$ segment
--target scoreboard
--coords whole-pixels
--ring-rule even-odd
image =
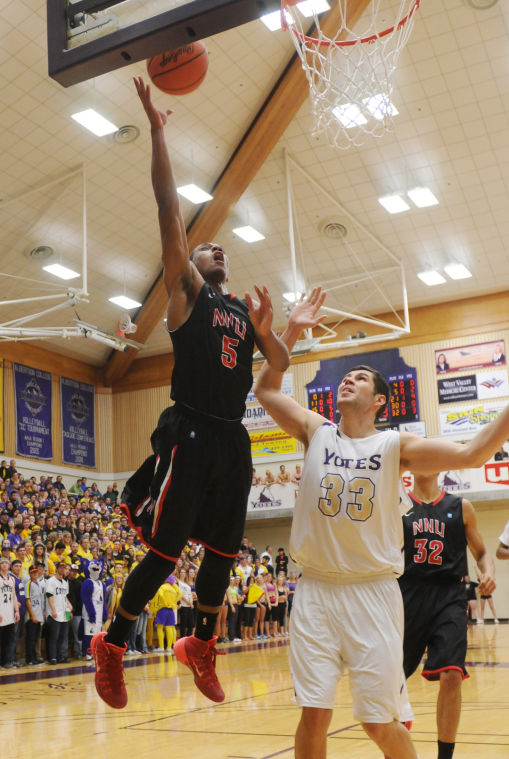
[[[409,422],[419,421],[419,411],[416,374],[414,370],[392,375],[386,378],[390,386],[389,421],[392,425],[398,425],[402,423]]]
[[[390,375],[386,377],[390,387],[390,399],[385,413],[380,421],[383,425],[387,424],[394,427],[402,423],[420,421],[416,373],[415,368],[408,371]],[[336,407],[336,400],[338,385],[328,384],[326,385],[307,386],[308,400],[308,406],[311,410],[321,414],[324,418],[333,423],[337,423],[338,419]]]
[[[308,387],[308,405],[311,410],[319,414],[332,423],[336,423],[336,401],[337,387],[330,385],[325,386]]]

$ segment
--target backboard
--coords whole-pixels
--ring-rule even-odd
[[[280,8],[280,0],[51,0],[47,0],[48,60],[49,75],[65,87],[75,84],[152,56],[241,25]]]

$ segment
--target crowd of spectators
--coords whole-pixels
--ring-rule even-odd
[[[117,483],[111,483],[102,494],[95,482],[89,484],[86,477],[80,477],[67,490],[61,475],[22,476],[17,470],[15,459],[0,463],[0,667],[66,663],[71,659],[91,659],[83,633],[83,604],[89,605],[84,593],[91,566],[99,565],[104,591],[104,630],[108,627],[119,604],[127,575],[143,558],[147,550],[121,510]],[[273,557],[270,545],[259,555],[252,543],[245,537],[233,566],[216,632],[220,643],[287,636],[287,621],[298,575],[288,572],[288,558],[281,547]],[[199,545],[189,543],[183,550],[172,575],[141,614],[128,642],[127,655],[163,650],[165,637],[158,622],[164,617],[162,604],[173,605],[171,589],[176,589],[174,602],[175,622],[180,634],[192,634],[196,613],[195,581],[205,550]],[[172,652],[174,637],[166,630],[167,652]],[[279,476],[290,481],[283,468]]]

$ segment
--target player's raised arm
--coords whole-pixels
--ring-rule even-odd
[[[307,445],[317,428],[324,423],[323,417],[304,408],[292,398],[285,395],[281,392],[281,387],[283,371],[278,371],[265,362],[256,380],[254,390],[260,402],[281,428]],[[286,329],[281,338],[290,352],[293,348],[302,330],[308,327],[316,326],[325,317],[317,317],[318,311],[325,298],[325,293],[321,293],[321,288],[314,288],[309,297],[300,301],[293,309]]]
[[[462,443],[438,439],[428,439],[419,437],[405,431],[400,432],[400,453],[401,471],[408,469],[425,474],[429,474],[446,469],[476,468],[482,466],[502,445],[509,437],[509,404],[494,421],[484,427],[468,442]]]
[[[174,294],[174,287],[188,291],[191,289],[196,293],[203,282],[201,276],[190,262],[185,225],[181,214],[176,185],[165,136],[164,131],[170,111],[159,111],[152,102],[150,88],[141,77],[134,77],[135,86],[149,121],[151,129],[152,149],[151,178],[158,210],[162,249],[162,261],[164,269],[164,281],[170,299]],[[195,277],[199,280],[194,288],[189,288]],[[181,281],[186,277],[190,278],[188,283]]]
[[[489,595],[494,591],[496,586],[495,577],[495,569],[492,556],[488,553],[482,536],[478,528],[476,514],[473,506],[470,501],[463,499],[462,503],[463,519],[468,546],[473,556],[476,561],[479,572],[479,592],[483,594]]]
[[[272,329],[273,311],[271,300],[267,289],[264,285],[261,289],[255,285],[255,290],[258,297],[258,302],[254,301],[249,293],[244,294],[249,308],[249,316],[255,332],[255,340],[258,347],[261,352],[271,366],[278,371],[285,372],[289,365],[289,352],[287,347],[283,341],[276,335]]]

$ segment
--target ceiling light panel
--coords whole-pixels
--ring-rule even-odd
[[[410,207],[402,197],[398,195],[389,195],[378,198],[378,201],[389,213],[394,214],[400,213],[406,211],[410,209]]]
[[[142,304],[124,295],[120,295],[109,298],[109,301],[125,309],[130,309],[140,307]]]
[[[46,271],[59,278],[64,280],[68,280],[79,277],[80,274],[60,264],[52,264],[42,267],[44,271]]]
[[[212,196],[194,184],[189,184],[177,188],[177,192],[184,197],[190,201],[195,204],[199,204],[203,203],[212,199]]]
[[[246,242],[251,243],[265,239],[264,235],[263,235],[251,226],[247,225],[245,226],[233,229],[234,233]]]
[[[417,274],[418,278],[428,286],[435,286],[446,282],[445,278],[437,271],[425,271]]]
[[[71,118],[92,132],[97,136],[101,137],[118,131],[118,127],[95,111],[94,109],[89,109],[73,114],[72,113]]]
[[[471,272],[462,264],[455,263],[444,266],[444,270],[449,277],[454,280],[464,279],[472,277]]]
[[[425,187],[417,187],[408,191],[408,195],[415,205],[420,208],[438,205],[439,201],[429,188]]]

